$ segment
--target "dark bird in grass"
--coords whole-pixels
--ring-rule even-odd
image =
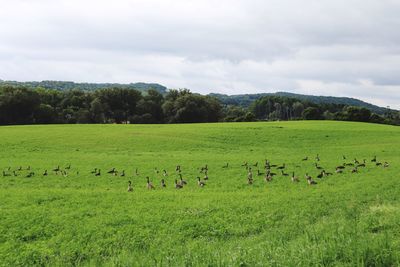
[[[134,191],[133,190],[132,184],[131,181],[128,181],[128,187],[127,191],[130,192]]]
[[[318,183],[316,182],[310,177],[308,178],[307,179],[307,183],[310,185],[315,185]]]
[[[149,190],[151,190],[155,189],[154,185],[151,183],[149,177],[148,176],[146,177],[147,181],[147,189]]]
[[[258,166],[258,162],[256,162],[256,163],[252,165],[255,167],[257,167]]]
[[[265,181],[268,182],[272,181],[273,178],[271,174],[269,173],[267,173],[264,178]]]
[[[22,171],[22,166],[21,166],[16,170],[21,171]]]
[[[265,173],[260,172],[259,168],[258,170],[257,168],[257,176],[260,176],[264,174]]]
[[[316,163],[315,164],[316,169],[320,170],[324,169]]]
[[[307,161],[308,160],[308,156],[306,156],[306,157],[301,160],[303,161]]]
[[[245,162],[240,166],[245,167],[249,166],[248,165],[248,164],[249,163]]]
[[[95,176],[101,176],[101,171],[99,168],[98,170],[95,174]]]
[[[282,177],[283,176],[289,176],[289,174],[283,172],[285,171],[281,170]]]
[[[340,165],[335,168],[337,169],[345,169],[345,163],[342,164],[344,165]]]
[[[377,162],[377,157],[375,155],[371,161],[372,162]]]
[[[354,166],[354,164],[352,163],[347,163],[344,165],[349,166]]]
[[[154,168],[154,172],[157,174],[159,174],[159,170],[156,168]]]
[[[114,174],[116,172],[115,168],[113,168],[106,173],[110,174]]]
[[[135,171],[135,175],[138,176],[139,176],[138,168],[136,168]]]
[[[58,173],[60,170],[60,166],[58,166],[51,171]]]
[[[253,184],[253,178],[249,177],[248,178],[248,184],[251,185]]]
[[[187,185],[187,181],[185,179],[184,181],[181,174],[180,176],[180,183],[182,186]]]
[[[71,169],[71,164],[67,164],[69,165],[64,168],[67,170]]]
[[[92,173],[90,174],[96,174],[97,172],[97,168],[96,168],[90,172]]]
[[[33,172],[29,172],[26,176],[26,178],[30,178],[34,176],[36,174]]]
[[[121,177],[125,177],[125,171],[123,169],[120,175]]]
[[[358,171],[357,167],[356,167],[352,169],[351,173],[358,173]]]
[[[323,172],[322,172],[318,174],[317,177],[317,178],[321,179],[324,175]]]
[[[4,170],[3,173],[3,177],[11,176],[10,175],[10,174],[5,172]]]
[[[26,170],[29,170],[27,171],[31,170],[31,166],[28,166]],[[9,169],[7,170],[10,170],[10,166]]]
[[[291,181],[294,182],[299,182],[299,178],[297,176],[296,177],[294,172],[293,171],[292,174]]]
[[[324,170],[322,171],[324,176],[328,176],[333,175],[331,172],[327,172]]]
[[[47,176],[48,174],[47,170],[45,170],[43,174],[43,176]]]
[[[200,177],[197,177],[198,182],[198,186],[200,187],[204,187],[206,184],[206,183],[200,180]]]
[[[163,179],[161,179],[161,187],[164,188],[166,187],[165,180]]]
[[[366,161],[364,158],[363,163],[357,165],[357,167],[366,167]]]
[[[203,179],[204,180],[208,180],[209,178],[207,173],[205,173],[205,175]]]
[[[381,166],[383,164],[380,162],[376,162],[376,166]]]
[[[337,168],[336,168],[335,172],[338,173],[343,173],[343,169]]]
[[[359,162],[355,157],[353,161],[354,163],[355,164],[359,164]]]
[[[221,167],[223,168],[228,168],[229,167],[229,163],[228,162],[223,166]]]
[[[284,168],[285,170],[285,163],[283,163],[282,166],[277,167],[277,169],[283,170]]]
[[[389,163],[388,162],[384,162],[383,167],[385,168],[389,167]]]
[[[182,189],[183,187],[180,183],[179,184],[175,178],[175,188],[178,189]]]
[[[316,161],[320,161],[319,153],[318,155],[317,153],[315,160],[316,158]]]
[[[166,170],[164,168],[163,172],[163,176],[166,177],[168,176],[168,174]]]
[[[14,176],[18,176],[18,174],[14,169],[13,174]]]

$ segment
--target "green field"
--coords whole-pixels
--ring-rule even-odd
[[[318,121],[288,122],[158,125],[65,125],[0,127],[0,167],[8,176],[0,176],[0,264],[6,266],[49,265],[166,266],[363,266],[400,266],[400,127],[361,123]],[[254,171],[254,185],[247,185],[247,170],[241,166],[246,160],[251,165],[257,163],[262,173],[265,158],[278,165],[286,164],[285,172],[291,174],[293,170],[300,179],[300,183],[292,183],[289,177],[277,175],[268,183]],[[347,167],[344,173],[317,179],[319,171],[314,166],[316,154],[320,156],[320,165],[333,174],[337,165],[367,159],[365,168],[359,168],[359,173],[351,173],[351,167]],[[175,167],[178,163],[182,168],[182,175],[189,184],[180,190],[174,189]],[[207,185],[203,188],[197,186],[196,178],[199,174],[199,168],[205,164],[209,167]],[[168,171],[167,188],[160,189],[161,174],[155,173],[154,168]],[[51,170],[58,166],[64,168],[71,164],[67,177],[55,174]],[[126,177],[110,175],[106,172],[114,167],[120,171],[125,170]],[[317,185],[309,187],[304,176],[307,172],[317,181]],[[370,161],[375,154],[379,162],[389,162],[389,167],[376,166]],[[145,176],[149,177],[157,189],[147,190]],[[128,179],[132,181],[134,189],[132,193],[127,192]],[[95,168],[101,169],[101,176],[95,176],[90,172]],[[13,176],[12,171],[20,167],[24,168]],[[30,172],[36,173],[32,178],[25,177]],[[41,176],[46,168],[49,176]],[[308,161],[301,161],[306,156],[310,157]],[[133,174],[137,167],[140,175]],[[228,162],[230,167],[222,168]]]

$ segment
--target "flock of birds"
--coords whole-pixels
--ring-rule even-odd
[[[245,162],[240,166],[246,169],[247,175],[247,184],[251,186],[254,182],[254,176],[264,176],[265,182],[271,182],[274,176],[290,177],[292,182],[295,183],[300,182],[299,176],[298,178],[293,170],[290,174],[286,172],[287,168],[286,164],[279,165],[273,164],[268,160],[266,158],[263,168],[265,172],[260,171],[258,162],[251,164]],[[315,158],[314,167],[319,173],[315,176],[321,180],[323,177],[332,175],[335,173],[340,174],[346,171],[346,168],[350,168],[350,173],[358,173],[360,168],[366,168],[367,162],[364,158],[361,163],[356,158],[350,162],[344,163],[335,167],[334,173],[326,171],[319,163],[320,161],[320,157],[318,153]],[[9,167],[3,171],[3,177],[12,176],[24,176],[27,178],[35,177],[35,172],[31,170],[31,167],[24,168],[21,166],[13,170]],[[199,174],[196,178],[198,187],[202,187],[206,186],[206,182],[209,178],[208,173],[209,169],[207,164],[197,169],[199,170]],[[177,165],[175,169],[176,177],[174,184],[175,189],[182,189],[189,183],[183,179],[182,169],[180,165]],[[66,165],[63,169],[58,166],[54,168],[49,173],[46,169],[42,174],[42,176],[47,176],[52,173],[66,177],[68,176],[71,170],[71,164]],[[161,172],[158,168],[154,168],[154,171],[157,176],[162,175],[163,177],[160,181],[160,188],[167,188],[166,180],[169,175],[164,168]],[[385,168],[389,167],[389,162],[379,162],[375,155],[370,161],[372,165]],[[109,175],[124,177],[126,176],[124,169],[120,173],[115,167],[106,172]],[[146,185],[147,189],[152,190],[156,188],[149,176],[146,176]],[[304,175],[308,185],[315,185],[318,183],[307,173]],[[102,175],[101,169],[95,168],[90,173],[97,177]],[[133,185],[131,181],[128,181],[128,192],[133,192]],[[138,168],[136,168],[133,175],[136,176],[140,176]],[[230,167],[228,162],[221,168],[226,169]],[[308,156],[301,160],[304,161],[309,161]],[[342,160],[346,161],[346,156],[342,156]],[[78,176],[80,171],[75,171]],[[256,172],[252,170],[256,168]],[[296,167],[301,167],[297,165]]]

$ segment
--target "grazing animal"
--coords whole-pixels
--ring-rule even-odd
[[[10,176],[10,174],[5,172],[4,170],[3,172],[3,177]]]
[[[57,166],[57,167],[53,169],[53,173],[54,172],[58,173],[60,170],[60,166]]]
[[[344,165],[340,165],[335,168],[337,169],[345,169],[345,163],[342,164]]]
[[[371,161],[372,162],[377,162],[377,159],[376,154]]]
[[[181,189],[184,187],[182,185],[178,183],[176,179],[175,180],[175,188],[177,189]]]
[[[272,177],[273,178],[269,172],[266,173],[268,174],[266,174],[264,179],[265,179],[266,182],[268,182],[272,181]]]
[[[69,164],[64,168],[68,170],[71,169],[71,164]]]
[[[299,182],[299,178],[296,176],[295,175],[293,171],[292,174],[291,181],[294,182]]]
[[[317,175],[317,178],[321,179],[324,175],[322,171],[321,173]]]
[[[343,173],[343,169],[339,168],[336,168],[335,172],[338,173]]]
[[[14,169],[13,174],[14,176],[18,176],[18,174]]]
[[[317,154],[315,159],[318,161],[320,161],[320,159],[319,154]]]
[[[261,170],[257,169],[257,176],[259,176],[263,175],[263,173],[259,171]]]
[[[166,170],[164,168],[163,172],[163,176],[166,177],[168,176],[168,174]]]
[[[346,156],[344,154],[342,157],[343,160],[346,160]]]
[[[358,173],[358,168],[356,167],[352,169],[351,173]]]
[[[95,176],[101,176],[101,170],[99,168],[96,174],[95,172]]]
[[[248,184],[251,185],[253,184],[253,178],[249,177],[247,178],[248,180]]]
[[[36,174],[33,172],[29,172],[26,176],[26,178],[30,178],[34,176]]]
[[[210,179],[209,178],[207,173],[206,173],[203,179],[206,180]]]
[[[285,171],[281,170],[282,177],[283,176],[289,176],[289,174],[283,172]]]
[[[166,187],[165,181],[163,178],[161,181],[161,187],[164,188]]]
[[[128,181],[128,187],[127,191],[130,192],[134,191],[133,190],[133,188],[131,182],[131,181]]]
[[[114,174],[116,172],[115,168],[113,168],[106,173],[110,174]]]
[[[315,185],[318,183],[316,182],[310,177],[308,178],[307,179],[307,183],[310,185]]]
[[[43,176],[47,176],[48,174],[47,170],[45,170],[43,174]]]
[[[221,168],[228,168],[229,166],[228,162]]]
[[[277,169],[283,170],[284,168],[285,170],[285,163],[283,163],[282,166],[277,167]]]
[[[388,162],[384,162],[383,167],[385,168],[389,167],[389,163]]]
[[[200,178],[201,177],[197,177],[198,182],[198,186],[203,187],[206,185],[205,182],[201,181]]]
[[[308,160],[308,156],[306,156],[306,157],[301,160],[303,161],[307,161]]]
[[[97,172],[97,168],[96,168],[90,172],[93,174],[96,174]]]
[[[21,171],[22,171],[22,166],[21,166],[16,170]]]
[[[319,170],[324,169],[322,167],[317,164],[319,163],[315,163],[316,170],[317,169]]]
[[[376,162],[376,166],[381,166],[383,164],[380,162]]]
[[[125,177],[125,171],[123,169],[120,175],[121,177]]]
[[[324,170],[323,171],[323,175],[325,176],[329,176],[333,174],[331,172],[327,172]]]
[[[258,166],[258,162],[256,162],[256,163],[252,165],[255,167],[257,167]]]
[[[155,189],[154,185],[151,183],[149,177],[148,176],[146,177],[147,181],[147,189],[149,190],[151,190]]]

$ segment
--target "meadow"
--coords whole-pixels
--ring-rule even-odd
[[[400,127],[363,123],[322,121],[300,121],[295,122],[220,123],[210,124],[145,125],[82,125],[14,126],[0,128],[0,168],[8,174],[22,166],[17,176],[0,176],[0,265],[5,266],[230,266],[400,266]],[[268,183],[254,172],[254,184],[247,185],[247,170],[241,165],[245,162],[264,173],[263,167],[265,159],[276,165],[286,164],[286,173],[299,175],[300,183],[292,183],[289,177],[278,174]],[[366,166],[354,174],[347,167],[343,174],[335,174],[335,167],[353,161],[355,157],[360,161],[366,158]],[[174,186],[176,165],[181,165],[183,178],[189,183],[178,191]],[[197,184],[196,177],[200,175],[199,168],[207,164],[209,180],[202,189]],[[317,153],[320,158],[319,165],[334,174],[320,179],[316,177],[319,172],[314,166]],[[52,170],[58,166],[64,168],[71,164],[67,175],[56,175]],[[107,171],[113,168],[126,171],[125,177],[109,175]],[[370,160],[376,155],[379,162],[389,162],[389,167],[378,166]],[[318,184],[311,187],[303,176],[310,174]],[[150,178],[156,190],[146,189],[146,176]],[[101,176],[96,176],[91,173],[94,168],[102,169]],[[169,172],[167,177],[155,172],[155,168]],[[159,182],[164,177],[168,188],[161,189]],[[127,192],[128,180],[132,180],[133,192]],[[25,177],[30,172],[36,173],[31,177]],[[47,177],[41,174],[48,169]],[[228,162],[230,167],[222,168]],[[139,175],[134,174],[137,167]]]

